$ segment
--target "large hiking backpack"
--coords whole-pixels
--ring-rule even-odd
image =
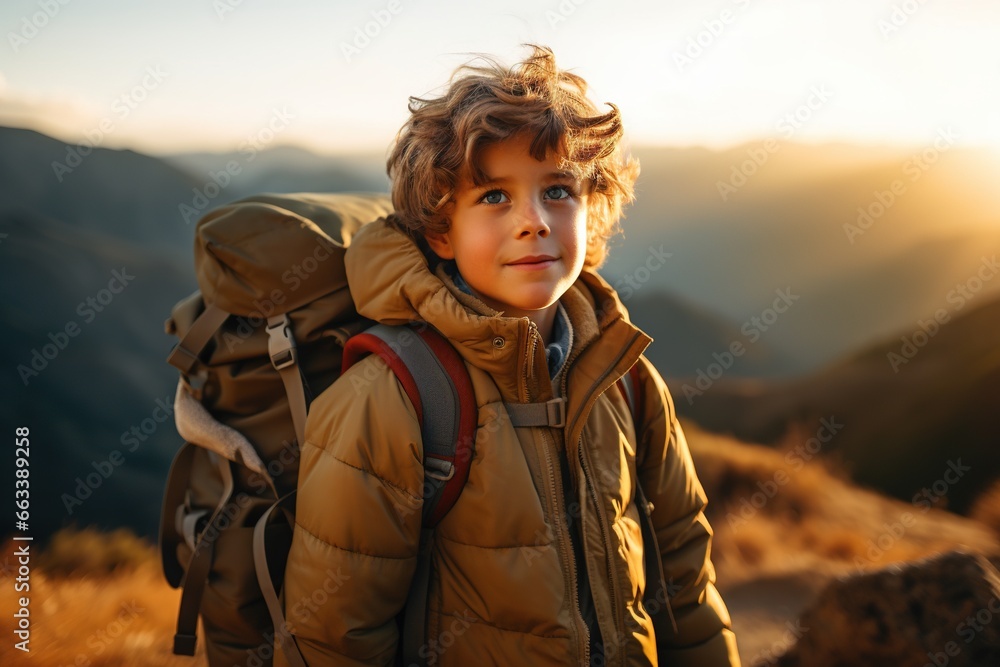
[[[185,440],[171,467],[164,496],[159,537],[164,574],[171,586],[183,588],[173,652],[194,655],[198,615],[202,620],[210,666],[269,665],[279,643],[292,665],[304,665],[282,619],[279,591],[294,521],[294,493],[308,404],[340,375],[342,358],[347,365],[372,352],[382,357],[397,376],[421,418],[425,457],[424,529],[432,529],[454,503],[467,478],[476,424],[475,401],[464,363],[448,342],[428,326],[385,327],[359,317],[349,291],[343,260],[345,249],[360,226],[392,211],[385,195],[294,194],[256,196],[208,212],[196,226],[195,263],[200,290],[174,306],[165,330],[180,339],[167,360],[182,372],[175,403],[176,426]],[[422,637],[427,576],[417,577],[407,605],[403,639],[411,645]],[[418,571],[429,568],[426,549],[422,549]]]

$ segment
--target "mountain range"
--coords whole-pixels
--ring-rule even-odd
[[[838,435],[838,451],[852,458],[863,481],[903,496],[914,482],[947,465],[931,436],[945,431],[981,450],[989,398],[975,399],[993,381],[986,349],[996,323],[975,309],[989,309],[1000,281],[983,281],[961,314],[947,298],[956,285],[966,285],[998,247],[1000,201],[985,172],[997,166],[987,154],[956,148],[945,153],[851,244],[843,228],[895,179],[908,178],[906,150],[783,144],[724,202],[718,187],[742,168],[754,144],[728,150],[637,148],[642,168],[637,195],[602,273],[620,292],[632,318],[655,339],[648,353],[670,382],[679,409],[716,430],[730,430],[756,441],[778,441],[809,418],[830,413],[855,426]],[[238,153],[155,156],[124,150],[74,146],[30,130],[0,127],[0,238],[4,379],[3,423],[30,426],[36,457],[31,460],[35,510],[31,527],[41,537],[68,523],[131,527],[144,535],[154,534],[165,470],[180,441],[166,414],[177,375],[164,361],[173,343],[162,328],[173,304],[197,288],[192,269],[194,218],[217,206],[259,192],[386,190],[382,155],[326,157],[295,147],[274,147],[249,156]],[[892,373],[883,354],[941,308],[953,317],[911,363]],[[687,405],[682,384],[714,369],[737,342],[743,349],[693,404]],[[984,482],[996,474],[995,460],[981,452],[976,476]],[[955,489],[971,498],[978,483]],[[893,465],[907,473],[895,482]]]

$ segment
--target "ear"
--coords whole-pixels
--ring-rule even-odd
[[[425,239],[433,251],[442,259],[449,260],[455,258],[454,250],[447,233],[443,233],[426,232]]]

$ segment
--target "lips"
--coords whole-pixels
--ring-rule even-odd
[[[548,266],[558,258],[548,255],[529,255],[507,263],[511,266],[520,266],[526,268],[531,268],[535,267],[540,268]]]

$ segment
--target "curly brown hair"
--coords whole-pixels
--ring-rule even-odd
[[[528,44],[534,50],[530,57],[509,69],[488,56],[479,56],[486,65],[464,64],[454,72],[444,95],[434,98],[409,97],[410,117],[397,134],[387,161],[394,212],[389,222],[418,238],[429,232],[442,233],[449,229],[448,207],[463,173],[470,173],[474,183],[481,186],[487,179],[478,162],[483,148],[525,132],[531,136],[531,156],[542,161],[551,149],[562,157],[562,167],[589,185],[587,268],[600,267],[606,256],[608,239],[618,231],[623,206],[634,200],[634,185],[639,172],[639,161],[624,152],[621,145],[623,131],[619,109],[609,102],[610,111],[602,114],[587,97],[587,83],[581,76],[557,68],[551,48]]]

